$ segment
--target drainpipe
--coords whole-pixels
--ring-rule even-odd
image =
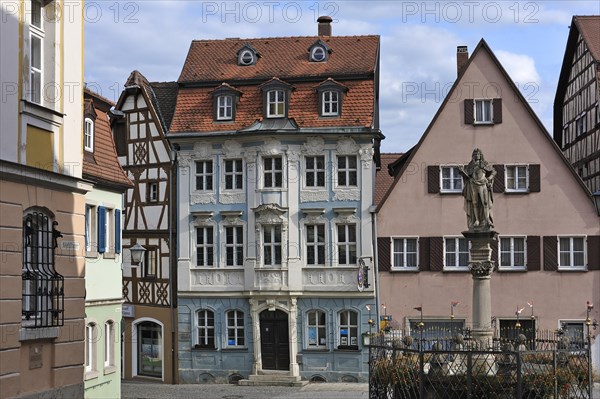
[[[373,270],[375,286],[376,314],[376,332],[379,332],[379,316],[380,306],[379,291],[378,264],[378,257],[377,234],[377,221],[376,206],[374,205],[369,208],[371,214],[372,226],[373,254]]]
[[[176,364],[175,340],[176,336],[175,331],[175,324],[177,321],[175,314],[175,302],[177,297],[176,282],[176,272],[175,274],[177,255],[173,239],[173,227],[174,213],[177,209],[177,207],[173,201],[173,192],[175,184],[172,183],[177,180],[177,152],[179,149],[179,144],[173,144],[171,150],[171,162],[169,174],[169,233],[170,259],[169,276],[170,298],[170,313],[171,335],[171,360],[172,384],[176,384],[176,371],[175,362]],[[175,179],[172,177],[175,171]]]

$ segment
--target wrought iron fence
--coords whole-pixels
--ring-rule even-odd
[[[513,339],[495,336],[486,346],[472,340],[468,330],[449,336],[440,331],[438,336],[419,334],[379,334],[371,336],[369,348],[369,399],[423,399],[436,398],[526,399],[541,398],[590,399],[592,390],[589,345],[582,345],[580,349],[573,349],[566,336],[554,331],[534,331],[528,337],[522,333],[515,335]]]

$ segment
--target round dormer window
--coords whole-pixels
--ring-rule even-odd
[[[239,61],[241,65],[243,65],[248,66],[246,65],[251,65],[254,63],[255,57],[253,52],[249,50],[245,50],[240,54]]]
[[[326,58],[326,52],[324,48],[319,46],[317,46],[312,49],[311,56],[312,61],[319,62],[324,61]]]

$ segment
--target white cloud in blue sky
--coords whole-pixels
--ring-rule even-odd
[[[416,143],[440,105],[445,93],[456,77],[456,45],[467,45],[472,52],[481,38],[485,39],[524,94],[549,130],[552,125],[552,103],[568,35],[568,26],[573,15],[600,14],[600,2],[583,0],[565,1],[392,1],[247,1],[239,2],[175,0],[171,1],[86,1],[85,81],[109,99],[116,100],[130,72],[137,68],[151,81],[177,80],[192,39],[244,38],[316,35],[317,29],[316,18],[320,15],[333,15],[333,35],[381,34],[381,128],[387,138],[382,145],[383,152],[404,152]]]

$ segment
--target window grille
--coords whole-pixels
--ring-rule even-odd
[[[23,256],[22,279],[23,284],[22,295],[22,316],[28,327],[38,328],[43,327],[64,326],[64,278],[54,268],[54,251],[57,246],[57,239],[63,235],[55,227],[59,224],[55,221],[51,222],[49,217],[39,212],[31,212],[26,215],[23,222]]]

